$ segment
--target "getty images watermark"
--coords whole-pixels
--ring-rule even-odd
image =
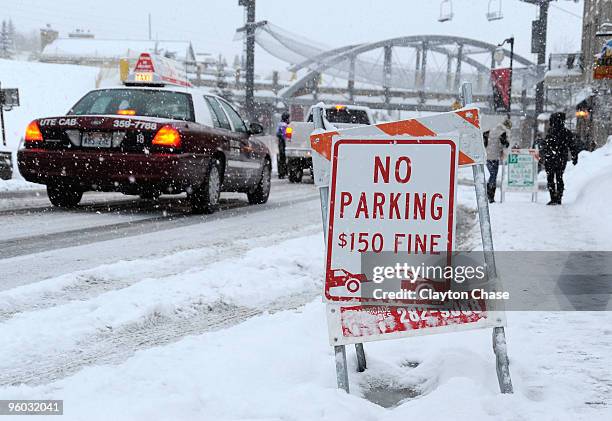
[[[372,282],[380,287],[372,286],[371,297],[376,300],[423,300],[440,302],[451,300],[509,300],[510,294],[506,291],[492,291],[482,288],[476,288],[468,290],[455,290],[443,287],[451,282],[462,284],[469,281],[475,281],[482,282],[486,280],[486,268],[482,265],[432,265],[423,264],[417,265],[396,262],[393,266],[373,266]],[[387,290],[381,286],[386,282],[388,287],[399,289]]]
[[[400,256],[392,252],[375,254],[362,253],[361,258],[361,273],[363,280],[360,285],[359,295],[363,302],[379,303],[383,301],[400,301],[400,306],[413,301],[415,306],[434,302],[438,306],[445,309],[468,308],[474,300],[492,300],[503,304],[506,311],[612,311],[612,251],[591,251],[569,252],[564,251],[538,252],[497,251],[495,255],[498,277],[488,279],[483,251],[455,252],[451,254]]]

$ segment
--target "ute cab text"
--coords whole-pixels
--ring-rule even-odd
[[[220,191],[245,192],[251,204],[266,203],[270,192],[271,159],[268,148],[254,136],[263,132],[263,127],[257,123],[246,124],[234,107],[223,99],[192,88],[184,73],[169,59],[143,53],[123,86],[91,90],[73,106],[66,116],[40,118],[31,122],[26,129],[24,147],[18,153],[18,168],[26,180],[46,185],[49,198],[53,205],[63,207],[76,207],[85,191],[115,191],[151,199],[165,193],[176,194],[186,192],[195,213],[211,213],[218,207]]]

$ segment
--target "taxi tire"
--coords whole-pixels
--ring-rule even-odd
[[[271,166],[270,161],[266,160],[263,168],[261,177],[255,189],[251,192],[247,194],[248,200],[250,204],[265,204],[268,200],[271,188]]]
[[[197,214],[210,214],[215,212],[219,206],[219,198],[221,189],[222,171],[222,166],[219,160],[215,158],[211,162],[205,181],[201,186],[194,188],[189,198],[192,208],[192,213]]]
[[[76,189],[70,185],[62,184],[47,184],[47,194],[50,201],[54,206],[62,208],[73,208],[77,206],[81,200],[83,195],[83,191]]]

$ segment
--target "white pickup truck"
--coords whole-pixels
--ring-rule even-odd
[[[309,137],[314,128],[311,107],[308,112],[305,122],[291,122],[287,129],[286,156],[289,182],[298,183],[303,179],[304,170],[309,170],[312,175],[312,161]],[[375,124],[371,109],[367,107],[351,105],[331,105],[325,107],[326,119],[338,129]]]

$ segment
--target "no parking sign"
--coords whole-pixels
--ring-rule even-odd
[[[399,258],[410,255],[428,255],[452,252],[454,243],[456,180],[458,161],[458,147],[452,138],[396,138],[392,139],[342,139],[335,142],[333,146],[327,242],[325,297],[328,301],[368,300],[361,293],[360,283],[373,281],[362,271],[362,260],[365,252],[373,259],[385,253],[395,255]]]

